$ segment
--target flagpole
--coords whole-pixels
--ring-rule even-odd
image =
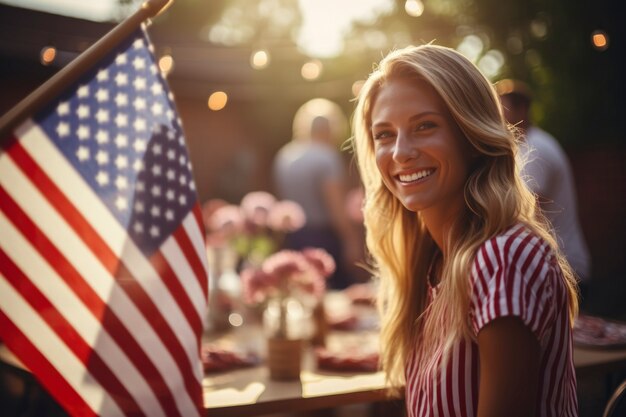
[[[146,0],[136,12],[120,23],[75,59],[40,86],[6,113],[0,117],[0,146],[11,138],[10,132],[27,117],[34,114],[40,110],[51,100],[61,93],[79,78],[83,74],[90,69],[123,40],[145,21],[157,15],[168,7],[174,0]]]

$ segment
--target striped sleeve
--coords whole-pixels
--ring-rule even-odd
[[[494,238],[484,243],[477,252],[471,271],[471,287],[470,316],[471,324],[476,335],[488,323],[500,317],[512,316],[520,318],[531,330],[540,342],[544,338],[546,329],[550,328],[556,317],[554,298],[555,267],[549,246],[541,239],[528,231],[525,227],[519,225],[505,234]]]

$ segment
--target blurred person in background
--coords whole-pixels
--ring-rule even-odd
[[[343,289],[355,282],[350,271],[362,254],[361,241],[358,237],[358,231],[350,221],[345,208],[345,199],[347,192],[347,173],[339,148],[347,130],[347,121],[341,109],[337,104],[325,99],[317,98],[307,102],[296,112],[293,122],[293,139],[279,150],[273,162],[273,175],[277,196],[281,199],[287,199],[299,203],[305,211],[306,223],[304,227],[286,237],[285,246],[291,249],[301,249],[305,247],[320,247],[329,252],[336,261],[337,269],[328,281],[328,288]]]
[[[561,249],[580,280],[581,295],[584,299],[591,274],[591,261],[589,252],[579,220],[574,176],[567,156],[557,140],[547,132],[532,124],[530,113],[532,98],[531,89],[522,81],[510,79],[504,79],[495,84],[502,103],[504,116],[508,122],[519,130],[520,136],[524,141],[520,146],[521,157],[526,161],[522,173],[529,187],[537,196],[540,205],[544,213],[553,226]]]

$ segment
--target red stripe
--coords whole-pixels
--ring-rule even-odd
[[[168,262],[161,252],[157,251],[151,257],[150,262],[159,275],[162,281],[168,289],[194,331],[197,338],[202,334],[202,322],[192,302],[177,276]]]
[[[458,383],[460,386],[455,387],[457,393],[459,397],[459,408],[464,416],[465,416],[471,411],[466,409],[466,394],[465,383],[466,375],[465,371],[466,363],[466,353],[467,345],[465,341],[461,340],[459,344],[458,357]]]
[[[197,227],[203,239],[204,244],[201,252],[205,257],[199,261],[200,267],[202,272],[197,274],[200,280],[200,284],[202,288],[204,296],[208,299],[208,276],[206,252],[206,242],[205,244],[206,230],[204,224],[201,208],[199,204],[196,204],[192,210]]]
[[[14,353],[18,352],[21,356],[20,359],[33,373],[50,394],[59,404],[63,406],[70,415],[89,417],[91,416],[96,417],[97,415],[76,391],[71,387],[60,373],[5,314],[1,309],[0,312],[0,336],[8,348]]]
[[[0,207],[7,215],[24,236],[28,236],[32,245],[66,283],[108,332],[118,345],[126,354],[149,385],[168,415],[180,415],[175,406],[174,399],[162,376],[132,335],[135,332],[130,332],[122,323],[114,312],[110,310],[75,268],[45,235],[37,227],[6,192],[4,188],[0,187]]]
[[[191,397],[196,399],[198,412],[202,412],[202,391],[201,386],[193,373],[186,356],[184,349],[175,333],[169,326],[154,302],[138,283],[135,278],[120,261],[91,225],[48,177],[30,157],[20,144],[16,144],[15,151],[19,150],[20,159],[18,163],[24,172],[35,173],[37,180],[35,184],[68,223],[76,232],[116,280],[147,319],[180,368],[183,380]]]
[[[7,280],[22,296],[74,354],[94,378],[107,392],[126,415],[139,416],[145,415],[135,400],[100,356],[98,352],[92,349],[66,319],[45,296],[30,280],[18,266],[6,255],[4,251],[0,250],[0,270]],[[22,361],[21,352],[17,353]]]
[[[195,248],[183,226],[173,234],[176,241],[181,249],[197,280],[202,290],[204,300],[207,300],[208,296],[207,287],[208,289],[208,277],[207,272],[202,261],[198,256]],[[201,249],[201,253],[206,254],[205,246],[203,245]]]

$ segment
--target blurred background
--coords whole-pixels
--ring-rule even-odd
[[[272,190],[271,162],[278,149],[292,138],[292,119],[300,104],[318,96],[338,103],[348,117],[352,114],[356,91],[373,66],[390,49],[430,42],[455,48],[474,61],[494,82],[507,76],[526,80],[535,92],[532,113],[535,123],[554,135],[566,150],[573,166],[579,198],[580,217],[593,259],[593,276],[586,305],[592,313],[626,320],[626,292],[626,135],[623,124],[626,113],[625,2],[617,0],[576,1],[552,0],[177,0],[165,13],[155,19],[150,30],[161,70],[166,73],[182,118],[201,202],[217,197],[235,203],[250,190]],[[0,112],[4,113],[139,6],[134,0],[0,0]],[[358,185],[355,168],[351,167],[351,182]],[[343,152],[348,164],[352,155]]]

